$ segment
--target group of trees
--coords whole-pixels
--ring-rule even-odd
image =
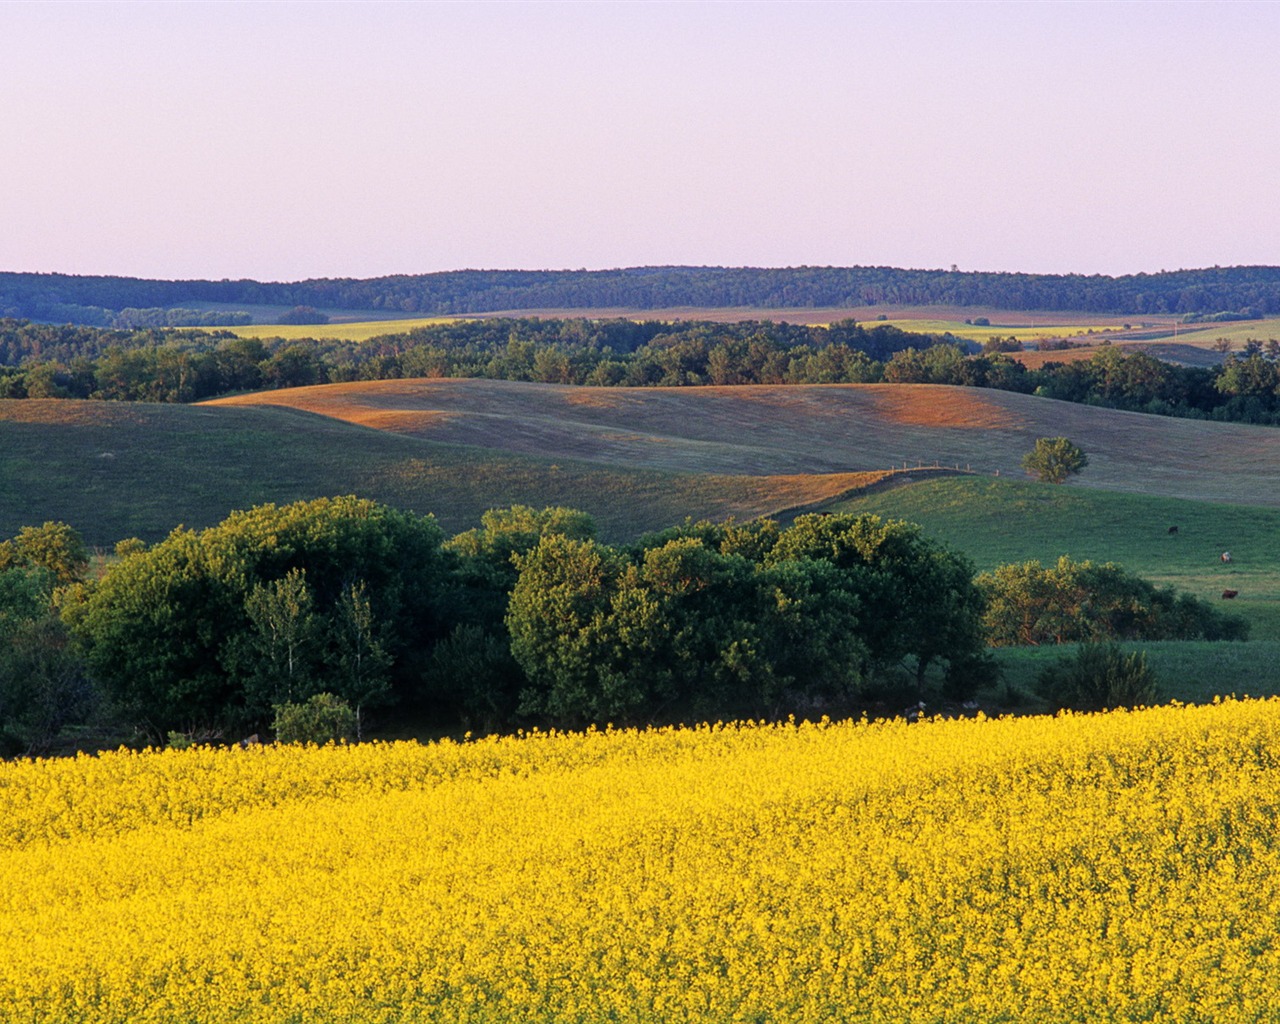
[[[715,384],[926,383],[992,388],[1140,412],[1262,423],[1280,423],[1280,345],[1249,342],[1243,352],[1227,354],[1220,368],[1182,367],[1105,344],[1087,359],[1045,365],[1033,370],[993,347],[979,354],[945,336],[924,336],[881,325],[840,322],[824,327],[758,322],[732,323],[496,319],[441,324],[361,342],[242,339],[222,332],[107,331],[0,320],[0,397],[69,398],[188,402],[230,392],[350,381],[415,377],[473,377],[547,383],[610,386],[690,386]]]
[[[1038,560],[1005,565],[975,578],[984,598],[983,629],[991,646],[1015,646],[1131,640],[1246,640],[1248,623],[1240,617],[1222,614],[1209,603],[1171,588],[1160,588],[1114,564],[1073,560],[1064,554],[1055,565],[1043,566]]]
[[[0,543],[0,756],[42,751],[67,727],[84,720],[98,707],[98,693],[87,676],[82,658],[73,648],[70,634],[58,611],[61,590],[82,581],[89,564],[89,553],[79,535],[65,523],[49,522],[40,527],[24,527],[15,538]]]
[[[106,569],[88,579],[85,547],[66,524],[46,523],[0,545],[0,754],[41,752],[96,711],[158,740],[170,734],[242,736],[272,725],[305,734],[317,722],[349,714],[352,734],[393,711],[446,729],[688,720],[850,708],[876,690],[919,693],[927,685],[958,701],[993,679],[988,645],[1154,637],[1243,638],[1243,626],[1190,597],[1159,590],[1111,565],[1008,566],[976,578],[973,565],[908,523],[864,515],[803,515],[786,529],[771,521],[686,524],[620,547],[600,543],[590,516],[571,510],[516,507],[488,512],[478,528],[446,539],[434,521],[350,496],[242,511],[204,532],[178,529],[154,546],[125,540]]]
[[[250,281],[176,281],[50,274],[0,273],[0,315],[62,319],[106,315],[126,307],[169,308],[203,304],[304,306],[436,314],[458,314],[510,309],[730,307],[780,308],[813,307],[843,308],[887,304],[983,306],[1019,310],[1072,310],[1128,314],[1208,314],[1263,315],[1280,311],[1280,268],[1266,266],[1213,268],[1110,277],[1102,275],[1057,275],[861,267],[748,268],[661,266],[588,271],[468,270],[364,279],[325,279],[286,283]]]

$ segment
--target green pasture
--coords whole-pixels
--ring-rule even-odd
[[[1218,323],[1169,324],[1133,332],[1116,338],[1116,342],[1161,342],[1168,346],[1184,346],[1196,349],[1213,350],[1220,339],[1225,338],[1230,344],[1230,351],[1242,351],[1247,340],[1254,339],[1265,342],[1270,338],[1280,339],[1280,317],[1262,320],[1238,321]],[[1143,348],[1160,358],[1170,358],[1174,361],[1182,361],[1174,355],[1165,355],[1162,347],[1143,344]],[[1222,358],[1215,354],[1214,363]]]
[[[688,515],[718,519],[771,512],[781,506],[768,477],[616,467],[568,459],[547,459],[459,444],[442,444],[358,426],[301,411],[268,407],[214,407],[59,400],[0,400],[0,540],[49,519],[69,522],[92,546],[110,547],[122,538],[160,539],[180,524],[196,529],[214,524],[235,509],[350,493],[423,514],[434,514],[448,534],[476,526],[485,509],[519,503],[535,506],[568,505],[595,515],[603,540],[620,541],[682,521]]]
[[[1253,639],[1243,643],[1188,641],[1169,641],[1121,644],[1126,652],[1143,651],[1158,682],[1156,702],[1178,700],[1188,703],[1206,703],[1219,696],[1262,697],[1280,694],[1280,639]],[[1038,674],[1061,658],[1074,656],[1075,645],[1000,648],[993,652],[1000,669],[1000,682],[981,695],[981,701],[1015,712],[1047,710],[1035,689]]]
[[[1262,320],[1240,321],[1209,324],[1178,325],[1177,340],[1182,343],[1212,348],[1220,338],[1226,338],[1231,344],[1231,350],[1239,352],[1243,349],[1247,340],[1254,339],[1264,342],[1272,338],[1280,339],[1280,317]]]
[[[1035,559],[1047,564],[1066,554],[1074,559],[1116,563],[1152,581],[1191,592],[1250,620],[1253,638],[1280,640],[1280,510],[1063,486],[971,476],[924,481],[827,505],[827,511],[869,512],[919,523],[943,542],[968,554],[983,571],[1001,564]],[[1226,589],[1238,590],[1240,596],[1228,604],[1219,596]],[[1233,556],[1229,565],[1220,560],[1225,550]]]

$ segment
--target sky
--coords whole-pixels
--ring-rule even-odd
[[[743,266],[862,265],[1111,275],[1221,265],[1280,263],[1280,2],[877,3],[521,2],[452,3],[0,2],[0,270],[172,278],[291,280],[482,268],[565,269],[677,264]]]

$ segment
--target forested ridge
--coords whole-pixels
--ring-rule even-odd
[[[1130,315],[1235,313],[1261,316],[1280,312],[1280,266],[1217,267],[1119,276],[903,269],[888,267],[803,267],[779,268],[666,266],[594,270],[465,270],[364,279],[336,278],[283,283],[246,280],[148,280],[123,277],[0,272],[0,315],[107,325],[163,325],[172,310],[183,324],[204,304],[274,305],[424,314],[461,314],[518,309],[721,307],[775,308],[848,307],[898,304],[984,306],[1015,310],[1076,311]]]

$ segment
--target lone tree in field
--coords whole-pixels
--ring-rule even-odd
[[[1035,448],[1024,457],[1022,464],[1024,468],[1042,482],[1062,484],[1069,475],[1076,474],[1088,465],[1088,458],[1081,449],[1065,437],[1036,439]]]

